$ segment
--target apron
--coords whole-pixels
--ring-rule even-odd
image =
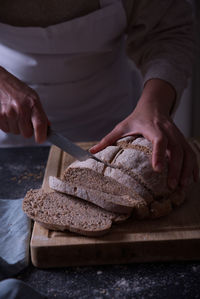
[[[99,140],[112,130],[114,126],[131,113],[138,99],[138,88],[135,95],[133,89],[133,71],[126,54],[126,43],[125,30],[127,26],[126,14],[121,0],[100,0],[100,9],[85,16],[44,28],[38,27],[18,27],[0,23],[0,64],[11,73],[34,89],[38,93],[44,109],[50,121],[53,128],[73,141],[86,141]],[[34,138],[26,139],[18,135],[6,134],[0,131],[0,146],[34,145]],[[139,82],[137,78],[134,85],[138,86]]]

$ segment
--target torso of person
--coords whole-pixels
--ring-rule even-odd
[[[79,17],[86,15],[100,8],[99,0],[92,0],[87,1],[79,0],[34,0],[30,1],[24,0],[2,0],[0,3],[0,22],[16,26],[28,27],[29,26],[41,27],[45,27],[63,22]]]
[[[74,141],[83,141],[100,140],[131,112],[135,106],[140,92],[137,87],[140,83],[136,71],[132,69],[127,58],[125,33],[127,26],[127,11],[124,6],[125,0],[28,0],[2,0],[0,8],[0,65],[34,89],[39,96],[44,109],[53,128],[60,133]],[[14,136],[9,136],[0,137],[0,143],[6,146],[10,144],[24,145],[24,142]],[[29,141],[27,145],[33,144]]]

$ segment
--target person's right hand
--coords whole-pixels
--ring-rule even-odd
[[[47,132],[47,127],[49,123],[48,119],[42,107],[39,97],[36,92],[24,83],[8,72],[4,68],[0,67],[0,129],[7,133],[20,134],[27,138],[31,137],[34,134],[37,143],[41,143],[46,140]]]

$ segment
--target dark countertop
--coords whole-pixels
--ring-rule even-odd
[[[122,298],[188,298],[200,298],[200,262],[193,262],[146,263],[141,263],[125,265],[113,265],[81,267],[74,267],[59,269],[53,269],[43,270],[35,268],[31,264],[15,278],[21,279],[49,298]],[[0,198],[20,198],[24,196],[27,190],[31,188],[38,188],[41,186],[48,155],[49,149],[48,147],[0,149],[0,177],[1,183],[0,194]]]

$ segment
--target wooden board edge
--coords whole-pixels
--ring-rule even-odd
[[[42,186],[42,190],[43,188],[46,192],[50,192],[51,190],[49,187],[49,181],[48,183],[49,176],[57,176],[59,172],[60,168],[60,162],[62,158],[62,150],[59,148],[53,145],[54,146],[51,146],[49,153],[46,167],[43,181]],[[34,236],[37,235],[38,231],[38,228],[39,224],[35,222],[34,221],[31,237],[30,244],[30,248],[32,248],[34,241]]]
[[[42,188],[43,189],[47,192],[51,191],[51,189],[49,187],[49,181],[48,183],[49,176],[58,176],[59,174],[60,169],[61,165],[60,164],[62,157],[62,150],[59,148],[55,146],[52,146],[50,150],[48,158],[46,167],[43,181]]]
[[[113,244],[100,244],[97,247],[95,243],[88,246],[75,246],[67,247],[62,245],[57,248],[53,247],[48,247],[48,251],[45,246],[36,247],[31,249],[32,261],[33,265],[39,268],[55,268],[59,267],[82,266],[112,264],[134,263],[143,262],[178,261],[185,261],[200,260],[200,239],[191,239],[189,243],[188,240],[182,240],[162,241],[156,242],[156,247],[154,242],[147,242],[125,243],[121,246]],[[59,258],[65,256],[65,258]]]

